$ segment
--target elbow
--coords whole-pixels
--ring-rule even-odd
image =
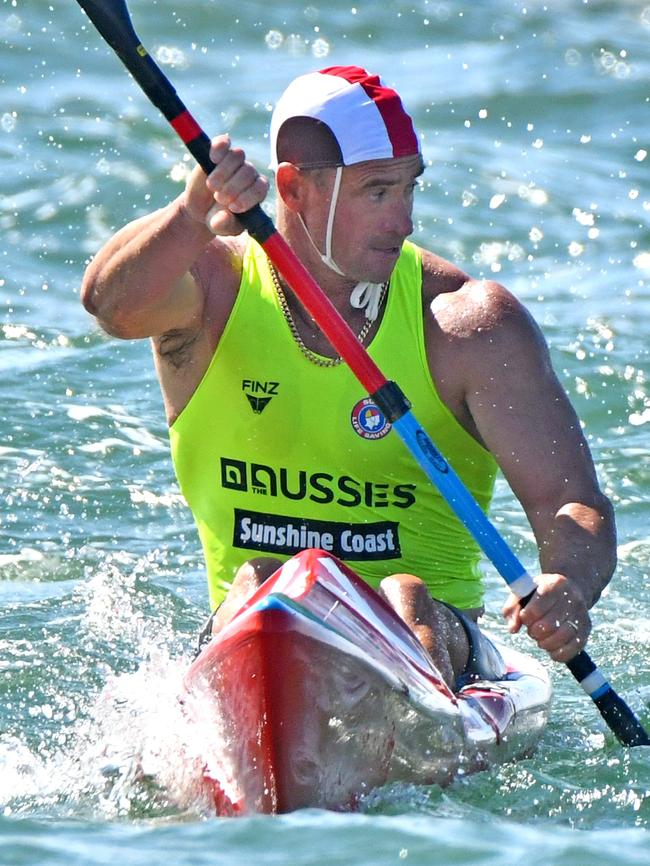
[[[84,273],[80,290],[80,299],[83,306],[90,315],[101,320],[106,316],[110,295],[106,288],[106,281],[103,277],[100,257],[95,257],[88,265]]]
[[[99,307],[97,294],[94,280],[91,279],[87,270],[82,282],[80,293],[81,302],[86,311],[95,318],[99,318]]]
[[[130,333],[129,323],[123,320],[124,316],[120,314],[124,306],[111,299],[110,294],[102,290],[102,280],[91,264],[84,275],[80,291],[80,299],[84,308],[97,322],[106,333],[112,336],[123,339],[129,339],[134,336]]]
[[[610,582],[616,570],[618,560],[617,543],[617,534],[614,508],[608,497],[601,493],[593,506],[599,516],[599,526],[596,526],[593,535],[597,540],[596,545],[598,565],[597,570],[599,577],[597,584],[594,588],[593,604],[599,599],[603,590]]]

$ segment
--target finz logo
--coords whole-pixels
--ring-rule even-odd
[[[279,383],[273,381],[261,382],[257,380],[252,380],[244,379],[242,382],[242,390],[249,402],[255,414],[261,414],[273,397],[278,394]]]
[[[371,398],[365,397],[354,405],[351,415],[351,423],[356,433],[363,438],[371,440],[380,439],[387,435],[391,428],[391,425],[385,415]]]

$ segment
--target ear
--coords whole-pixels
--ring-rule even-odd
[[[287,162],[281,162],[276,170],[276,186],[279,195],[287,209],[294,212],[301,212],[304,206],[305,184],[305,178],[299,167]]]

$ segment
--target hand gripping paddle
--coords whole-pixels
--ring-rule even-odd
[[[460,479],[411,413],[410,404],[397,385],[387,380],[339,313],[283,239],[260,206],[236,215],[245,229],[258,242],[332,345],[394,427],[424,471],[497,569],[515,595],[524,601],[535,592],[536,586],[532,578],[481,509]],[[144,48],[133,28],[125,0],[77,0],[101,35],[116,53],[149,99],[163,114],[206,173],[210,173],[214,166],[209,156],[210,140],[180,99],[172,85]],[[606,723],[624,746],[650,745],[650,738],[630,708],[614,690],[584,650],[565,664],[597,706]]]

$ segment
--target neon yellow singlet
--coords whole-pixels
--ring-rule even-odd
[[[346,366],[319,367],[305,357],[291,335],[275,293],[264,251],[253,241],[248,242],[239,294],[210,366],[191,399],[170,429],[172,458],[181,489],[194,515],[206,559],[211,605],[220,603],[239,565],[248,558],[266,554],[285,559],[306,547],[320,547],[335,553],[375,587],[389,573],[408,572],[423,577],[433,596],[462,608],[480,607],[482,596],[478,548],[396,434],[390,427]],[[494,458],[463,429],[438,396],[426,360],[423,333],[421,251],[407,241],[393,273],[382,321],[368,351],[386,377],[397,381],[413,405],[414,414],[484,509],[490,504],[496,471]]]

